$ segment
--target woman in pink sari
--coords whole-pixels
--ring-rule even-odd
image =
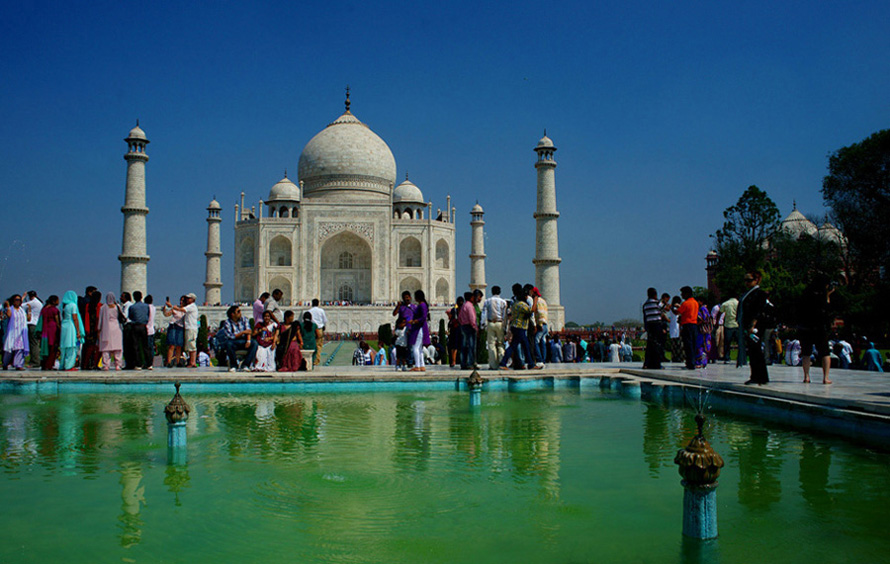
[[[112,354],[115,370],[121,370],[122,364],[122,331],[119,319],[122,315],[113,293],[109,292],[106,295],[106,306],[99,310],[98,331],[98,348],[102,355],[102,371],[109,371],[112,361]]]

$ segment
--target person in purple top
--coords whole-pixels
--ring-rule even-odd
[[[416,306],[411,303],[411,293],[405,290],[402,294],[402,301],[397,304],[392,314],[397,317],[397,325],[400,320],[404,320],[406,324],[410,331],[415,314]]]
[[[423,352],[423,347],[427,346],[431,343],[428,323],[429,319],[429,307],[425,298],[425,293],[421,290],[417,290],[414,295],[416,303],[411,322],[408,329],[408,342],[413,351],[414,363],[413,371],[425,371]]]

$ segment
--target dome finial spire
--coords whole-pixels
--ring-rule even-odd
[[[284,178],[287,178],[287,170],[285,167],[284,174]]]
[[[407,170],[406,169],[405,180],[408,181],[409,179],[409,174]]]
[[[797,210],[796,201],[796,199],[793,199],[793,211],[796,210]]]
[[[548,136],[547,135],[546,128],[544,128],[544,137]]]
[[[345,105],[346,113],[350,113],[350,104],[351,106],[350,97],[350,87],[348,84],[346,87],[346,96]]]

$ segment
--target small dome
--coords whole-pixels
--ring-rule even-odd
[[[144,131],[140,128],[137,121],[137,125],[131,129],[128,135],[128,140],[137,140],[148,141]]]
[[[845,248],[847,244],[847,240],[841,231],[830,223],[826,221],[819,229],[817,235],[818,238],[824,241],[834,243],[838,245],[842,248]]]
[[[425,204],[423,195],[420,189],[407,179],[394,189],[392,199],[393,203],[412,203]]]
[[[481,205],[477,202],[474,206],[471,211],[471,213],[484,213],[484,211]]]
[[[289,179],[285,176],[271,188],[267,202],[278,201],[300,201],[300,192],[298,187]]]
[[[537,149],[546,148],[555,148],[552,140],[545,134],[538,142],[536,147]]]
[[[213,199],[208,206],[207,210],[218,210],[222,209],[220,204],[217,200]]]
[[[800,212],[795,208],[781,223],[780,229],[792,236],[798,238],[804,234],[811,236],[815,236],[818,231],[817,227]]]

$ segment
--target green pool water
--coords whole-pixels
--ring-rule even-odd
[[[705,543],[683,541],[681,534],[682,487],[672,458],[694,433],[693,413],[588,390],[483,393],[481,407],[471,409],[466,391],[340,393],[301,395],[197,395],[185,398],[192,404],[187,464],[169,464],[163,408],[170,395],[0,395],[2,474],[0,481],[0,562],[366,562],[370,563],[795,562],[880,562],[890,558],[887,509],[890,498],[890,456],[833,439],[817,438],[782,429],[711,414],[706,433],[726,462],[718,490],[720,539]]]

